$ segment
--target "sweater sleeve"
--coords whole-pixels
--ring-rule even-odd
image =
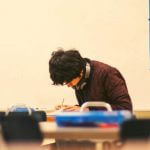
[[[109,70],[105,75],[104,83],[105,91],[106,91],[108,100],[107,100],[111,106],[113,110],[128,110],[132,111],[132,104],[131,99],[129,95],[125,80],[121,74],[117,69],[113,68]]]

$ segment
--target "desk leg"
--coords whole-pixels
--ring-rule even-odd
[[[102,142],[102,150],[111,150],[111,143],[109,142]]]
[[[57,146],[57,150],[96,150],[96,143],[94,142],[87,141],[83,141],[69,140],[57,140],[56,142]]]
[[[121,150],[122,146],[122,143],[118,141],[114,141],[112,142],[104,141],[106,142],[102,142],[102,150]]]

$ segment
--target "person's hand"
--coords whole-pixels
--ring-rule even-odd
[[[56,107],[55,105],[55,110],[61,110],[63,112],[79,112],[81,107],[79,106],[74,105],[76,106],[65,105],[61,106],[62,105],[57,105]],[[90,110],[87,108],[84,109],[85,113],[86,112]]]
[[[63,109],[69,106],[67,105],[62,105],[64,106],[58,105],[56,107],[55,105],[55,110],[58,110]]]
[[[81,107],[79,106],[68,106],[62,109],[64,110],[61,111],[66,112],[79,112]],[[84,111],[89,111],[89,109],[87,108],[85,108]]]
[[[74,112],[72,111],[76,112],[79,112],[80,110],[80,106],[68,106],[62,109],[64,110],[61,111],[66,112]]]

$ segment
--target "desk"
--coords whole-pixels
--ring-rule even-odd
[[[40,125],[41,130],[44,136],[44,138],[56,139],[57,142],[60,148],[60,149],[71,150],[69,149],[87,150],[91,150],[100,149],[96,147],[99,147],[97,143],[95,147],[95,144],[93,143],[101,142],[102,144],[103,149],[106,149],[105,147],[111,147],[109,146],[114,144],[112,143],[116,141],[119,139],[119,128],[103,128],[81,127],[57,127],[56,123],[54,122],[41,122]],[[110,148],[107,148],[108,149]]]
[[[118,140],[119,138],[119,128],[101,128],[83,127],[57,127],[56,123],[54,122],[41,122],[40,125],[41,130],[45,138],[60,139],[70,139],[74,140],[81,139],[91,139],[104,140],[109,141]]]

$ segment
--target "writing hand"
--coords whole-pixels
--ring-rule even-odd
[[[62,105],[64,106],[60,105],[56,105],[58,106],[55,106],[55,110],[59,110],[64,108],[69,106],[67,105]]]
[[[80,106],[68,106],[62,109],[64,110],[61,111],[66,112],[79,112],[80,110]],[[90,110],[87,108],[85,108],[84,111],[86,111],[86,112]]]

